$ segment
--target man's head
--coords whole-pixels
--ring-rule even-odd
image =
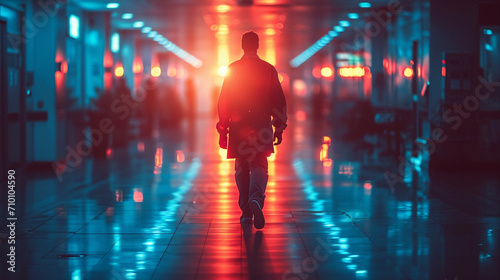
[[[244,51],[245,52],[256,52],[259,47],[259,38],[257,34],[252,31],[250,31],[243,34],[242,39],[242,48]]]

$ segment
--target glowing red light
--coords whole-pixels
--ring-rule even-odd
[[[314,67],[312,72],[313,76],[314,77],[318,79],[321,78],[322,75],[321,72],[322,69],[319,67]]]
[[[184,162],[185,158],[185,156],[183,152],[184,151],[178,150],[177,149],[176,154],[177,162]]]
[[[139,141],[137,145],[138,151],[140,152],[144,152],[145,148],[144,142],[140,141]]]
[[[141,190],[139,189],[134,189],[134,191],[133,198],[134,202],[143,202],[143,194]]]
[[[113,152],[111,148],[109,148],[106,150],[106,154],[107,158],[113,157],[112,156]]]
[[[296,119],[299,121],[304,121],[306,118],[306,113],[303,111],[297,111],[295,114]]]
[[[445,77],[446,75],[446,69],[443,65],[442,70],[442,76]]]
[[[134,59],[133,66],[133,73],[138,74],[143,72],[143,68],[142,59],[141,57],[137,57]]]
[[[66,61],[63,61],[61,64],[61,72],[64,74],[66,74],[68,70],[68,65]]]

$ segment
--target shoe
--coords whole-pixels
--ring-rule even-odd
[[[265,219],[263,214],[262,209],[260,205],[256,200],[252,200],[249,204],[249,207],[254,216],[254,225],[256,229],[261,229],[264,227],[265,223]]]
[[[251,217],[243,216],[243,214],[240,218],[240,223],[243,224],[252,224],[252,217],[250,216]]]

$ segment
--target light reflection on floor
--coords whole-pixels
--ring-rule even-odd
[[[422,175],[410,172],[408,186],[391,191],[383,179],[383,172],[373,166],[373,161],[350,157],[342,143],[333,138],[326,127],[318,127],[301,118],[287,129],[276,157],[269,161],[269,180],[265,210],[266,226],[262,231],[240,226],[234,175],[234,161],[225,159],[224,150],[218,149],[213,120],[199,120],[195,129],[202,139],[189,134],[186,126],[161,132],[155,140],[141,140],[130,143],[129,149],[111,151],[112,157],[105,160],[85,159],[84,164],[61,183],[54,179],[28,180],[28,191],[22,202],[23,220],[18,227],[18,279],[423,279],[496,279],[499,274],[499,241],[500,218],[480,215],[473,215],[412,190],[412,181]],[[83,259],[60,259],[61,254],[84,254]],[[4,252],[7,245],[2,241],[1,247]],[[342,156],[336,157],[337,151],[343,151]],[[1,279],[8,279],[3,271]]]

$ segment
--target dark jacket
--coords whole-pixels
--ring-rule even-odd
[[[270,64],[262,60],[255,53],[247,53],[239,60],[229,65],[220,93],[218,104],[219,121],[216,129],[222,134],[229,128],[228,158],[233,158],[241,156],[253,156],[260,151],[268,155],[274,152],[273,143],[274,137],[272,126],[280,133],[286,128],[287,117],[286,112],[286,102],[276,69]]]

